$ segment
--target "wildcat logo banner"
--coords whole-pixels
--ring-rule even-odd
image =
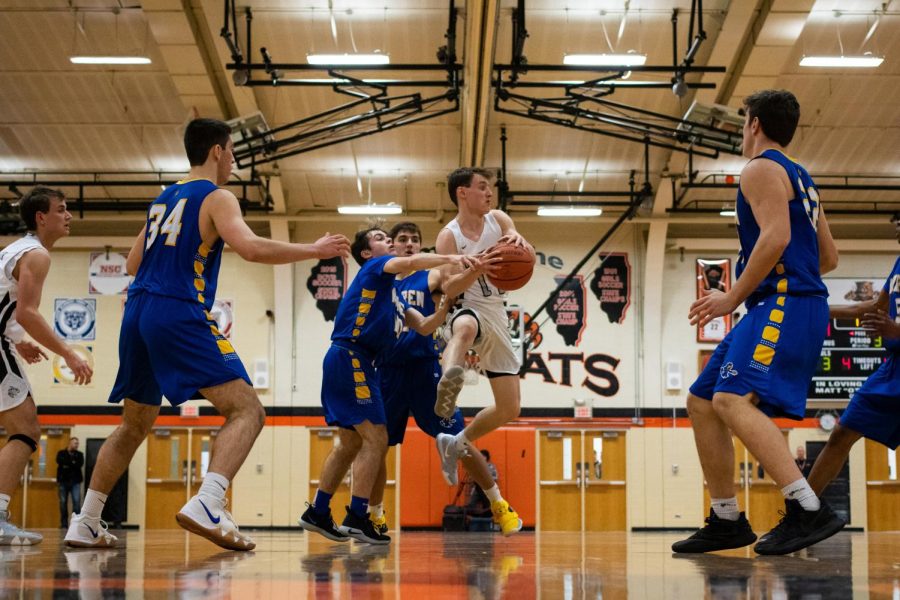
[[[70,341],[91,341],[96,339],[96,299],[58,298],[54,302],[54,330],[64,339]]]

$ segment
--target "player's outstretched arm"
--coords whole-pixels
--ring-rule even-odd
[[[427,317],[423,316],[418,310],[412,307],[407,308],[404,314],[406,326],[412,329],[421,335],[428,336],[435,332],[446,319],[447,314],[452,306],[454,302],[443,295],[436,308],[435,312]]]
[[[42,290],[50,265],[50,256],[45,250],[37,249],[26,253],[18,262],[15,269],[19,285],[16,309],[16,319],[22,327],[35,341],[63,358],[73,373],[77,384],[88,384],[92,376],[92,370],[88,364],[55,334],[50,326],[39,312]]]
[[[384,264],[383,270],[388,273],[397,274],[429,269],[440,267],[444,265],[451,265],[462,268],[470,266],[471,262],[468,256],[454,254],[446,255],[440,254],[422,253],[413,256],[392,258]]]
[[[821,201],[819,202],[819,213],[817,223],[817,237],[819,249],[819,260],[820,274],[823,275],[837,268],[839,260],[839,255],[828,224]]]
[[[862,318],[865,314],[888,310],[889,295],[882,290],[877,297],[871,300],[861,302],[849,305],[829,305],[829,316],[833,318],[856,319]]]
[[[266,264],[286,264],[308,259],[325,259],[349,254],[349,241],[345,236],[338,234],[327,234],[312,244],[282,242],[258,236],[248,227],[241,214],[238,200],[230,191],[219,189],[210,194],[204,202],[204,208],[208,207],[208,213],[219,236],[244,259],[250,262]]]

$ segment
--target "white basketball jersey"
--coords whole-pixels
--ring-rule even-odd
[[[464,236],[456,218],[449,222],[446,227],[454,236],[459,254],[468,255],[473,255],[482,253],[495,245],[503,235],[500,227],[492,213],[484,215],[484,223],[481,235],[477,241],[471,240]],[[505,292],[501,291],[488,281],[482,274],[464,293],[461,299],[463,303],[471,303],[483,306],[487,305],[502,306],[505,300]]]
[[[16,307],[18,291],[18,282],[13,276],[13,272],[20,258],[26,253],[42,246],[38,238],[34,234],[30,233],[24,237],[12,243],[0,252],[0,334],[14,343],[20,342],[24,336],[24,331],[16,320]]]

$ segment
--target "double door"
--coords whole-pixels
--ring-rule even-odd
[[[539,430],[539,490],[538,527],[543,531],[624,531],[626,527],[626,449],[625,432],[593,429]]]
[[[189,499],[197,493],[208,470],[218,429],[184,428],[155,428],[147,439],[146,511],[145,524],[146,529],[168,529],[177,527],[174,516]],[[231,500],[231,487],[226,497]]]

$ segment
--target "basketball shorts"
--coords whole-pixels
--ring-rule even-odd
[[[786,417],[798,420],[804,418],[809,385],[818,363],[828,321],[828,307],[826,298],[815,296],[791,296],[779,294],[766,297],[753,307],[718,346],[706,366],[689,390],[693,395],[710,401],[716,392],[724,392],[742,396],[754,391],[759,401],[758,408],[770,417]]]
[[[900,443],[900,355],[889,354],[887,360],[864,383],[856,392],[840,419],[840,424],[861,434],[865,437],[878,442],[892,449],[896,449]]]
[[[378,373],[385,412],[387,418],[388,444],[392,446],[403,442],[410,413],[412,414],[418,427],[431,437],[435,437],[440,433],[455,435],[464,429],[463,417],[459,407],[450,419],[443,419],[434,413],[437,391],[437,385],[442,373],[438,359],[421,359],[410,361],[402,365],[384,365],[378,369]]]
[[[13,345],[7,338],[3,337],[0,341],[0,412],[10,410],[22,404],[31,393],[30,385],[14,350]]]
[[[250,378],[231,344],[218,330],[215,322],[198,302],[142,292],[130,295],[126,303],[120,332],[119,347],[119,367],[115,383],[107,402],[117,403],[127,398],[143,404],[159,406],[163,395],[174,407],[196,396],[200,389],[223,384],[240,378],[251,384]]]
[[[355,425],[368,421],[377,425],[386,425],[385,412],[378,381],[378,375],[370,358],[357,351],[332,344],[325,356],[323,364],[323,376],[321,392],[321,401],[328,425],[337,426],[352,430]]]
[[[478,330],[473,347],[479,355],[479,366],[490,377],[509,375],[517,375],[521,365],[520,357],[513,347],[508,327],[508,320],[504,306],[500,304],[487,306],[483,305],[476,306],[463,301],[458,309],[450,315],[449,320],[450,325],[449,332],[452,336],[453,323],[460,317],[464,315],[471,315],[477,320]]]

